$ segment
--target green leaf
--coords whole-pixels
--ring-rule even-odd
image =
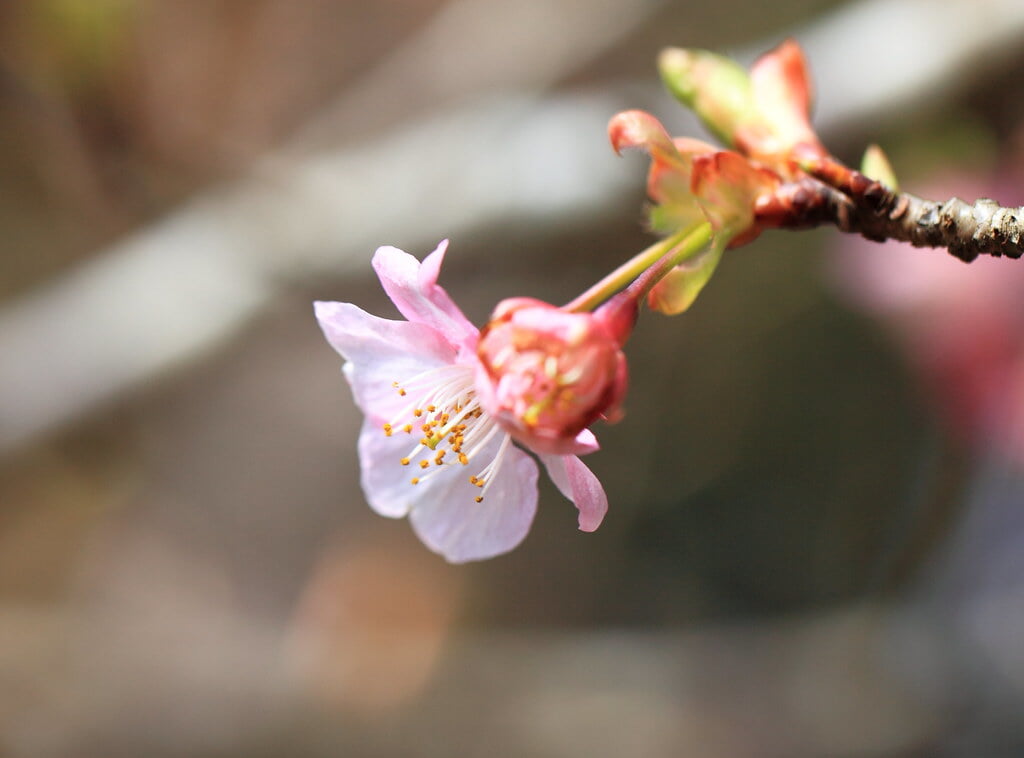
[[[669,315],[675,315],[681,313],[690,307],[713,274],[721,258],[726,243],[716,237],[712,245],[693,258],[675,267],[652,289],[648,296],[648,304],[651,309]]]

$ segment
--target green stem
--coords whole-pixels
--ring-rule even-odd
[[[656,284],[677,266],[689,259],[706,247],[713,240],[713,231],[710,223],[706,222],[692,229],[672,248],[668,250],[662,258],[657,261],[638,277],[624,291],[637,302],[641,302]]]
[[[617,292],[629,286],[660,261],[670,256],[675,262],[667,268],[648,286],[652,286],[673,267],[695,253],[709,242],[712,236],[710,224],[704,223],[696,227],[678,232],[652,245],[623,264],[564,306],[565,311],[582,312],[591,311]]]

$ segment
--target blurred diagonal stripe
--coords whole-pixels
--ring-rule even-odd
[[[456,0],[442,7],[432,23],[413,39],[397,49],[345,90],[334,104],[324,108],[295,137],[304,148],[326,144],[337,145],[339,138],[354,132],[364,134],[417,113],[442,110],[456,101],[506,90],[539,92],[578,70],[648,20],[668,0],[517,0]]]

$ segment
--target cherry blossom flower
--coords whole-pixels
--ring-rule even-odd
[[[579,508],[579,529],[593,532],[600,524],[607,509],[607,498],[596,476],[576,457],[599,448],[590,429],[573,427],[572,437],[555,434],[557,444],[533,446],[534,436],[492,414],[481,398],[503,396],[508,387],[496,394],[477,353],[480,334],[436,281],[448,242],[444,241],[422,262],[393,247],[379,247],[372,262],[384,289],[406,320],[377,318],[350,303],[316,302],[315,314],[329,343],[345,358],[343,369],[364,419],[358,442],[362,487],[372,509],[393,519],[408,516],[415,532],[426,545],[453,563],[484,559],[509,551],[524,539],[536,512],[538,468],[533,458],[513,443],[513,437],[534,452],[559,490]]]

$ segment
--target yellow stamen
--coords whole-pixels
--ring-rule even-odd
[[[419,446],[398,460],[404,467],[415,461],[423,473],[422,477],[412,477],[411,484],[424,483],[434,473],[440,474],[446,463],[454,463],[456,458],[461,465],[468,465],[472,452],[481,449],[495,432],[487,415],[475,400],[470,380],[471,376],[466,375],[467,386],[460,386],[447,378],[433,390],[426,388],[421,375],[407,389],[396,381],[392,385],[399,394],[412,398],[401,414],[383,428],[388,437],[399,430],[411,435],[419,431]],[[475,502],[481,502],[487,489],[484,479],[474,475],[469,481],[480,490]],[[493,462],[484,470],[489,480],[494,467]],[[426,452],[428,457],[420,458]],[[482,426],[477,420],[485,422]]]

